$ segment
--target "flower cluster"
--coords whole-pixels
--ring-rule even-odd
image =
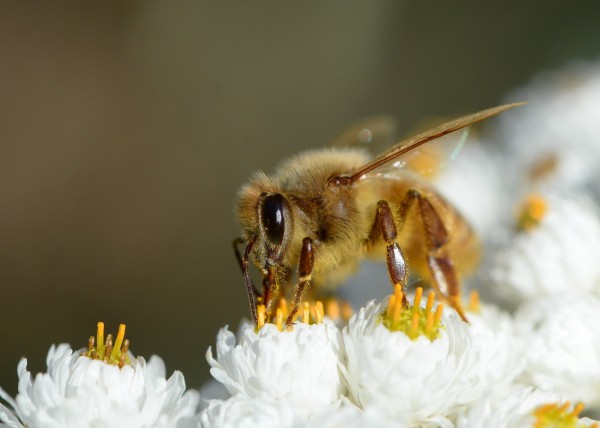
[[[277,308],[258,306],[256,324],[244,320],[235,334],[226,326],[217,333],[216,347],[209,347],[206,356],[213,380],[198,391],[186,391],[182,373],[176,372],[167,380],[163,361],[155,355],[147,361],[132,354],[122,325],[114,341],[99,322],[97,336],[89,339],[87,349],[74,351],[67,345],[52,346],[47,357],[47,372],[32,376],[24,359],[18,364],[18,395],[14,399],[0,388],[0,427],[198,427],[404,427],[513,428],[530,427],[599,428],[600,402],[600,288],[600,174],[596,165],[600,159],[600,121],[600,63],[573,67],[540,80],[520,91],[516,97],[531,100],[531,105],[505,115],[491,134],[478,136],[476,146],[466,146],[457,159],[459,174],[449,168],[436,178],[445,196],[464,212],[481,234],[487,253],[470,295],[461,296],[468,323],[430,291],[426,296],[420,287],[410,299],[397,284],[391,296],[380,301],[354,302],[359,309],[351,315],[347,301],[304,302],[291,317],[284,299]],[[505,149],[499,158],[486,143],[492,140]]]
[[[33,427],[56,428],[109,427],[195,427],[193,420],[200,395],[192,390],[186,392],[183,374],[176,371],[169,379],[165,378],[165,364],[158,356],[152,356],[147,363],[142,357],[135,358],[128,350],[128,341],[124,340],[125,328],[122,324],[114,344],[111,334],[104,339],[104,324],[99,322],[97,340],[91,337],[87,349],[73,350],[66,344],[51,347],[47,357],[48,373],[41,373],[33,377],[27,369],[27,360],[23,359],[18,365],[19,391],[15,401],[0,389],[0,397],[5,398],[12,410],[0,404],[0,425],[13,428]]]

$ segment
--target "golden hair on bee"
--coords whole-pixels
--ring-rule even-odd
[[[328,148],[303,152],[281,163],[272,175],[258,172],[239,191],[236,210],[242,236],[234,241],[236,255],[244,276],[252,315],[256,323],[256,298],[260,296],[268,316],[276,306],[289,282],[296,279],[291,298],[291,308],[286,324],[292,323],[300,304],[308,290],[335,286],[353,272],[365,257],[385,260],[392,285],[399,284],[405,296],[409,268],[425,281],[466,320],[460,299],[460,277],[474,268],[479,258],[479,241],[466,221],[454,207],[443,198],[425,181],[406,169],[398,169],[392,173],[378,174],[378,170],[428,142],[522,104],[518,103],[489,109],[451,121],[400,142],[373,159],[365,151],[354,148]],[[263,280],[261,292],[254,286],[249,273],[250,261],[258,268]],[[239,252],[238,245],[246,243],[243,254]]]

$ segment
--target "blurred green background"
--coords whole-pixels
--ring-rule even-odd
[[[32,371],[42,371],[49,344],[63,342],[84,347],[98,320],[104,320],[111,331],[125,321],[135,355],[160,354],[169,370],[183,370],[189,387],[197,387],[210,376],[203,356],[220,326],[235,325],[248,311],[241,275],[232,255],[231,240],[238,234],[233,211],[236,191],[254,169],[270,170],[278,160],[305,148],[318,147],[345,124],[367,114],[387,112],[397,115],[404,130],[428,116],[452,116],[495,105],[509,92],[539,72],[600,55],[600,8],[597,1],[420,2],[416,1],[242,2],[38,2],[5,1],[0,8],[0,385],[13,394],[17,387],[16,365],[21,356],[28,356]]]

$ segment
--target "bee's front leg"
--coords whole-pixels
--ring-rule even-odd
[[[259,293],[252,281],[249,271],[249,257],[253,246],[256,240],[256,238],[249,240],[242,258],[237,246],[245,241],[240,238],[234,240],[233,244],[236,256],[244,277],[246,286],[251,315],[255,324],[258,322],[256,306],[256,299],[259,295]]]
[[[273,312],[273,310],[279,299],[280,289],[276,276],[275,267],[268,264],[261,272],[263,279],[263,304],[266,305],[266,309],[267,319],[269,319]]]
[[[449,254],[446,245],[449,240],[449,236],[441,218],[427,197],[423,195],[416,189],[412,189],[407,194],[400,208],[400,223],[404,224],[409,211],[414,202],[417,202],[419,217],[423,225],[425,234],[425,242],[427,250],[427,262],[433,281],[432,286],[447,300],[451,307],[455,309],[463,321],[468,322],[461,303],[461,286],[452,259]]]
[[[386,258],[389,275],[392,284],[399,284],[403,292],[403,305],[407,307],[408,303],[406,296],[407,272],[405,259],[401,250],[397,242],[397,229],[390,207],[386,201],[380,200],[377,205],[375,227],[378,227],[386,244]]]
[[[299,262],[298,271],[298,282],[294,289],[291,310],[286,320],[286,325],[290,326],[293,322],[299,307],[300,302],[306,290],[310,285],[314,264],[314,256],[313,243],[311,238],[305,237],[303,241]]]

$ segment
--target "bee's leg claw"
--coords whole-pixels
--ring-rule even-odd
[[[287,327],[293,323],[301,301],[306,289],[310,286],[314,264],[314,252],[312,243],[312,239],[308,238],[304,238],[298,266],[298,282],[294,289],[291,307],[291,310],[286,320]]]

